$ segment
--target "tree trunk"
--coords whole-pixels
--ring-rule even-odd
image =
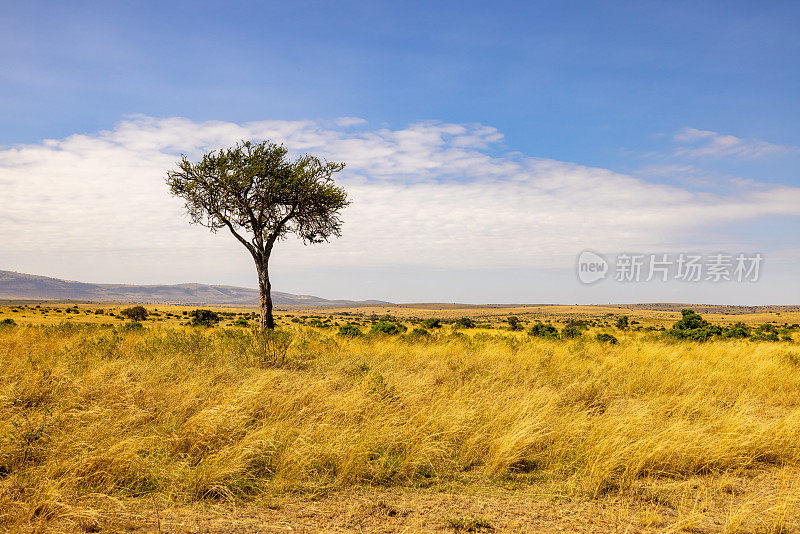
[[[271,294],[271,285],[268,272],[268,257],[260,262],[256,260],[259,282],[260,304],[260,327],[262,331],[270,330],[274,329],[273,308]]]

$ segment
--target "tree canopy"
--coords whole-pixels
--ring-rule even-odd
[[[142,321],[146,319],[149,315],[146,309],[142,306],[133,306],[120,311],[120,315],[128,318],[134,321]]]
[[[180,170],[168,172],[168,181],[172,194],[183,198],[192,221],[207,227],[214,231],[227,227],[254,255],[290,233],[295,234],[308,243],[316,243],[326,240],[331,236],[340,236],[341,222],[338,211],[348,205],[346,191],[334,184],[332,176],[344,168],[344,163],[325,162],[314,156],[305,155],[292,162],[287,160],[287,148],[268,141],[256,144],[246,141],[233,147],[205,154],[199,162],[193,164],[185,155],[178,165]]]

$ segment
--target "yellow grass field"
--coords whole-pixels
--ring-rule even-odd
[[[0,305],[0,320],[11,317],[17,325],[0,327],[0,530],[19,532],[675,532],[779,533],[800,531],[800,347],[796,330],[791,341],[718,340],[704,343],[669,340],[656,330],[612,328],[613,320],[624,312],[640,327],[670,325],[681,313],[610,307],[451,308],[409,307],[281,311],[279,323],[284,334],[267,342],[248,328],[228,326],[236,316],[225,317],[217,328],[185,327],[187,306],[146,306],[158,314],[134,329],[116,316],[123,305],[79,304],[77,314],[62,311],[73,304]],[[410,328],[414,318],[474,316],[480,327],[461,331],[448,324],[427,334],[337,336],[337,328],[311,325],[356,323],[366,333],[371,314],[400,316]],[[508,330],[503,320],[512,313],[524,321],[591,318],[598,323],[577,339],[544,339]],[[799,312],[784,309],[747,314],[703,314],[710,322],[800,323]],[[595,332],[610,332],[620,340],[615,346],[596,341]],[[219,310],[249,315],[253,310]]]

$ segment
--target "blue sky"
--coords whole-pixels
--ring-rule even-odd
[[[240,126],[255,121],[284,121],[278,135],[288,135],[288,125],[311,121],[316,129],[339,133],[338,117],[360,117],[366,132],[403,132],[413,124],[479,125],[496,129],[500,137],[474,148],[478,154],[506,162],[543,159],[631,176],[643,184],[668,186],[702,200],[702,194],[751,199],[755,190],[772,189],[774,198],[790,198],[800,186],[800,31],[800,5],[796,2],[636,2],[409,2],[254,3],[146,2],[3,2],[0,33],[0,149],[41,148],[45,139],[65,140],[77,134],[93,141],[134,117],[160,119],[180,117],[202,126],[213,120]],[[413,293],[420,277],[436,279],[436,269],[457,269],[410,253],[413,263],[387,258],[379,267],[330,261],[330,273],[301,258],[276,270],[284,273],[285,289],[318,294],[416,300],[476,300],[457,285],[443,292]],[[619,243],[674,251],[689,245],[702,249],[723,246],[776,251],[784,273],[763,298],[780,298],[780,288],[795,279],[799,211],[771,204],[738,222],[732,217],[717,219],[688,239],[686,231],[663,236],[662,241]],[[154,265],[127,273],[112,264],[93,269],[77,260],[65,262],[62,272],[6,240],[7,268],[93,280],[154,282],[169,278]],[[543,300],[534,285],[522,293],[502,284],[480,295],[477,300],[573,301],[615,297],[613,293],[589,293],[564,281]],[[251,285],[248,265],[239,270],[181,271],[188,278]],[[462,285],[496,274],[492,269],[521,269],[511,261],[469,266]],[[154,152],[176,154],[206,147],[191,142],[188,146],[153,147]],[[374,269],[374,287],[368,291],[357,284],[364,269]],[[683,289],[659,289],[643,298],[681,297]],[[354,172],[365,180],[385,183],[357,165]],[[458,170],[430,177],[459,180]],[[795,281],[787,298],[798,300],[800,289]],[[7,182],[14,178],[14,161],[5,167]],[[559,269],[545,260],[529,268]],[[410,180],[405,170],[393,182]],[[324,153],[328,145],[308,142]],[[30,199],[19,191],[11,199]],[[315,275],[291,277],[303,270]],[[650,206],[656,216],[662,207]]]

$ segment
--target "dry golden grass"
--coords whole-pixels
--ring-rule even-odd
[[[569,531],[591,524],[598,530],[663,531],[790,532],[798,528],[800,428],[800,351],[796,343],[735,341],[673,344],[646,333],[625,333],[615,347],[589,340],[547,341],[494,330],[466,337],[443,332],[428,340],[391,337],[339,338],[330,331],[295,326],[286,358],[273,365],[251,332],[240,329],[197,329],[156,325],[137,331],[102,326],[38,325],[0,328],[0,529],[180,531],[225,515],[240,523],[218,523],[216,531],[270,531],[269,524],[295,524],[309,530],[350,530],[417,531],[466,529],[519,531],[548,529],[542,517],[561,517]]]

